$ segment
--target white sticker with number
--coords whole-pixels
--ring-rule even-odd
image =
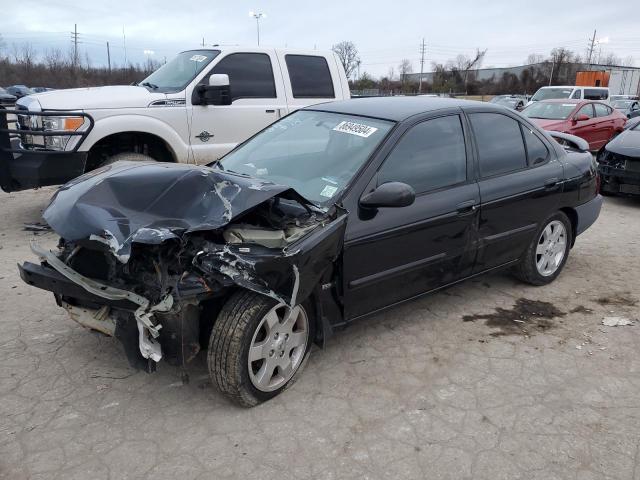
[[[206,60],[207,58],[206,56],[202,55],[196,55],[198,54],[194,55],[189,59],[192,61],[198,62],[202,62]]]
[[[338,187],[330,185],[326,185],[322,191],[321,190],[320,195],[327,198],[331,198],[335,193],[337,191]]]
[[[377,128],[368,126],[368,125],[357,123],[356,122],[342,121],[332,129],[335,131],[346,133],[359,136],[365,138],[370,136],[377,131]]]

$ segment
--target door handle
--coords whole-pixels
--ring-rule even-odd
[[[465,214],[474,212],[478,207],[478,206],[475,200],[470,200],[461,203],[457,205],[456,209],[459,214]]]
[[[275,113],[275,109],[266,109],[266,113]]]
[[[551,188],[555,187],[558,183],[559,182],[559,178],[555,177],[553,178],[552,178],[545,180],[544,184],[545,188]]]

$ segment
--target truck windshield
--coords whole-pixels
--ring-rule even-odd
[[[569,98],[572,93],[573,89],[569,88],[540,88],[534,95],[531,99],[533,101],[537,101],[551,99],[558,99]]]
[[[197,74],[198,74],[221,52],[217,50],[192,50],[181,53],[143,80],[139,84],[155,90],[164,92],[169,91],[179,91],[185,88]]]
[[[272,125],[224,157],[218,165],[224,170],[247,175],[291,187],[308,200],[320,206],[327,204],[340,193],[393,127],[394,122],[343,114],[303,110],[292,114]]]
[[[531,118],[556,120],[560,120],[568,118],[572,111],[576,108],[576,104],[570,103],[539,103],[534,103],[525,108],[521,113],[526,117]]]

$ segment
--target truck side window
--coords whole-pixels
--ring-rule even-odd
[[[577,89],[573,94],[571,97],[573,99],[580,99],[581,97],[581,89]]]
[[[285,60],[289,74],[294,98],[335,98],[332,77],[326,59],[320,56],[302,55],[293,55],[289,54],[285,56]]]
[[[233,53],[221,59],[219,63],[215,65],[209,74],[227,74],[229,77],[232,100],[243,98],[276,98],[276,90],[271,61],[269,55],[260,53]],[[207,76],[205,82],[209,81]]]
[[[411,128],[399,141],[387,158],[379,171],[378,184],[397,180],[412,186],[417,194],[440,188],[451,186],[466,181],[466,166],[467,162],[464,135],[459,116],[453,115],[425,121]]]

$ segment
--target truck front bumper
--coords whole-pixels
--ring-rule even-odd
[[[67,182],[83,174],[85,170],[88,152],[80,152],[76,150],[93,126],[93,120],[89,115],[79,112],[72,115],[88,118],[88,129],[80,131],[57,131],[40,129],[36,130],[29,130],[17,124],[17,115],[39,118],[45,118],[62,114],[58,112],[35,112],[20,110],[8,110],[0,107],[0,188],[6,192],[11,192],[52,185],[59,185]],[[80,137],[73,150],[65,151],[50,150],[39,148],[23,148],[21,140],[25,135],[41,137],[59,136],[64,137]],[[16,124],[19,128],[8,128],[9,123]]]

